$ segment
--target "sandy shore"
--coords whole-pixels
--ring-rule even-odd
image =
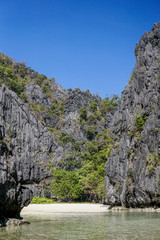
[[[114,212],[125,212],[123,211],[132,212],[160,212],[160,208],[156,209],[152,208],[130,208],[128,209],[124,207],[115,207],[109,210],[108,207],[110,206],[99,204],[94,204],[86,203],[88,204],[75,203],[71,204],[67,203],[62,203],[58,204],[31,204],[28,206],[23,208],[21,212],[22,215],[38,215],[58,213],[103,213],[111,211]]]
[[[21,214],[29,215],[36,214],[53,213],[76,213],[74,212],[81,213],[94,213],[107,212],[108,207],[106,205],[98,204],[70,204],[66,203],[68,204],[31,204],[28,206],[23,208],[21,212]]]

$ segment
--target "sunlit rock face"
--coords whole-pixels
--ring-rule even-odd
[[[54,151],[56,145],[50,134],[47,130],[34,116],[29,110],[26,104],[25,104],[19,99],[15,93],[9,90],[4,85],[0,89],[0,217],[19,217],[20,212],[23,207],[29,204],[33,196],[30,186],[33,184],[38,183],[50,175],[44,170],[46,164],[50,158],[50,152]]]
[[[122,93],[119,108],[115,113],[111,128],[115,134],[115,146],[111,153],[111,157],[107,160],[105,171],[105,179],[107,194],[107,203],[113,205],[124,205],[128,207],[160,206],[160,23],[156,23],[150,32],[145,33],[140,40],[135,49],[136,63],[134,71],[128,85],[126,87]]]

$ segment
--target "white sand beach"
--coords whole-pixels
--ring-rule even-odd
[[[93,213],[107,212],[108,210],[108,206],[100,204],[88,204],[75,203],[71,204],[67,203],[65,204],[59,203],[61,204],[31,204],[28,206],[23,208],[21,212],[21,214],[30,215],[36,214],[55,213]]]

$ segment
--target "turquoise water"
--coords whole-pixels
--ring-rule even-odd
[[[111,213],[77,214],[78,213],[70,214],[66,213],[60,214],[55,214],[36,216],[23,216],[31,222],[31,224],[18,227],[8,227],[0,229],[0,240],[160,240],[160,213],[126,213]]]

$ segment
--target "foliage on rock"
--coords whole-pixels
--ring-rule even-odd
[[[104,168],[106,161],[110,155],[111,150],[113,147],[113,139],[112,133],[108,130],[104,130],[103,132],[97,135],[95,141],[90,141],[85,144],[83,153],[82,151],[77,152],[80,159],[81,164],[76,170],[68,171],[70,170],[59,169],[53,171],[53,182],[51,186],[52,193],[55,197],[59,198],[64,201],[64,200],[75,201],[104,201],[106,193],[105,189],[104,180]]]

